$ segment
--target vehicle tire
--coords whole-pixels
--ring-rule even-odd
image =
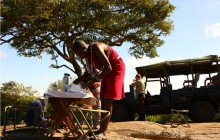
[[[213,121],[215,114],[214,108],[213,107],[209,102],[203,101],[197,101],[199,102],[195,102],[192,107],[190,111],[190,115],[189,115],[193,122],[208,122]]]
[[[130,121],[129,120],[129,111],[127,107],[122,103],[115,103],[114,102],[113,107],[111,118],[111,121],[116,122]]]

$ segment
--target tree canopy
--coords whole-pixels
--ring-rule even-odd
[[[48,88],[48,91],[53,89],[55,85],[57,86],[57,90],[60,91],[61,91],[62,87],[62,80],[58,80],[56,81],[52,83],[51,82]]]
[[[1,87],[0,86],[1,93],[16,95],[20,95],[31,96],[35,96],[37,95],[37,91],[35,90],[30,86],[23,86],[25,85],[12,81],[7,82],[3,83]]]
[[[132,44],[129,50],[130,55],[139,58],[146,56],[153,57],[158,56],[156,49],[165,43],[160,37],[170,34],[173,28],[173,21],[168,19],[175,8],[168,0],[3,0],[1,3],[1,44],[8,43],[15,49],[20,56],[31,57],[37,57],[41,58],[43,53],[47,53],[54,62],[51,66],[54,68],[58,68],[65,67],[69,69],[79,76],[81,74],[81,67],[82,61],[77,58],[72,49],[72,45],[75,39],[79,38],[89,43],[93,41],[101,41],[107,43],[111,46],[121,46],[124,42],[128,42]],[[58,57],[61,57],[72,65],[72,67],[58,63]]]

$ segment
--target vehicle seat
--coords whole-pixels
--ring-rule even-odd
[[[168,84],[167,87],[162,87],[160,93],[160,100],[163,105],[168,105],[170,102],[170,93],[172,89],[172,84]]]
[[[194,77],[194,79],[190,80],[186,80],[183,82],[183,86],[186,87],[185,83],[186,84],[187,82],[189,86],[191,83],[191,86],[196,87],[197,87],[197,84],[199,80],[200,74],[198,73],[196,73]]]

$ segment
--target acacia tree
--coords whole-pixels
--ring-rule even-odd
[[[51,82],[48,88],[48,91],[52,89],[53,89],[55,83],[57,87],[58,88],[56,89],[61,91],[62,87],[62,80],[58,80],[56,81],[52,83]]]
[[[43,53],[46,53],[51,56],[53,63],[50,67],[57,68],[66,67],[79,76],[81,74],[81,67],[82,61],[77,58],[72,49],[73,41],[78,38],[82,39],[89,43],[92,41],[102,41],[109,44],[111,46],[121,46],[124,42],[128,42],[132,44],[129,50],[130,55],[139,58],[143,57],[145,55],[151,57],[158,56],[156,48],[161,46],[165,42],[159,37],[169,35],[173,28],[173,23],[169,18],[175,7],[167,0],[3,0],[1,3],[1,44],[9,43],[11,47],[17,50],[17,52],[20,56],[31,57],[37,57],[41,58]],[[72,64],[72,67],[58,63],[58,57],[61,57],[71,64]]]
[[[24,86],[23,84],[19,84],[19,83],[12,81],[7,82],[3,83],[1,87],[0,88],[1,93],[7,94],[18,95],[32,96],[36,96],[37,95],[37,91],[35,90],[30,86]]]

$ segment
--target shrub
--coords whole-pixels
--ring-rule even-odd
[[[29,103],[37,98],[33,96],[25,96],[14,94],[1,93],[1,125],[3,125],[4,119],[4,108],[7,106],[24,106],[24,107],[28,105],[28,103]],[[22,112],[25,110],[19,110],[15,113],[17,114],[16,123],[18,124],[22,123],[24,114]],[[8,123],[13,123],[12,120],[13,115],[11,113],[7,119],[9,120]]]

